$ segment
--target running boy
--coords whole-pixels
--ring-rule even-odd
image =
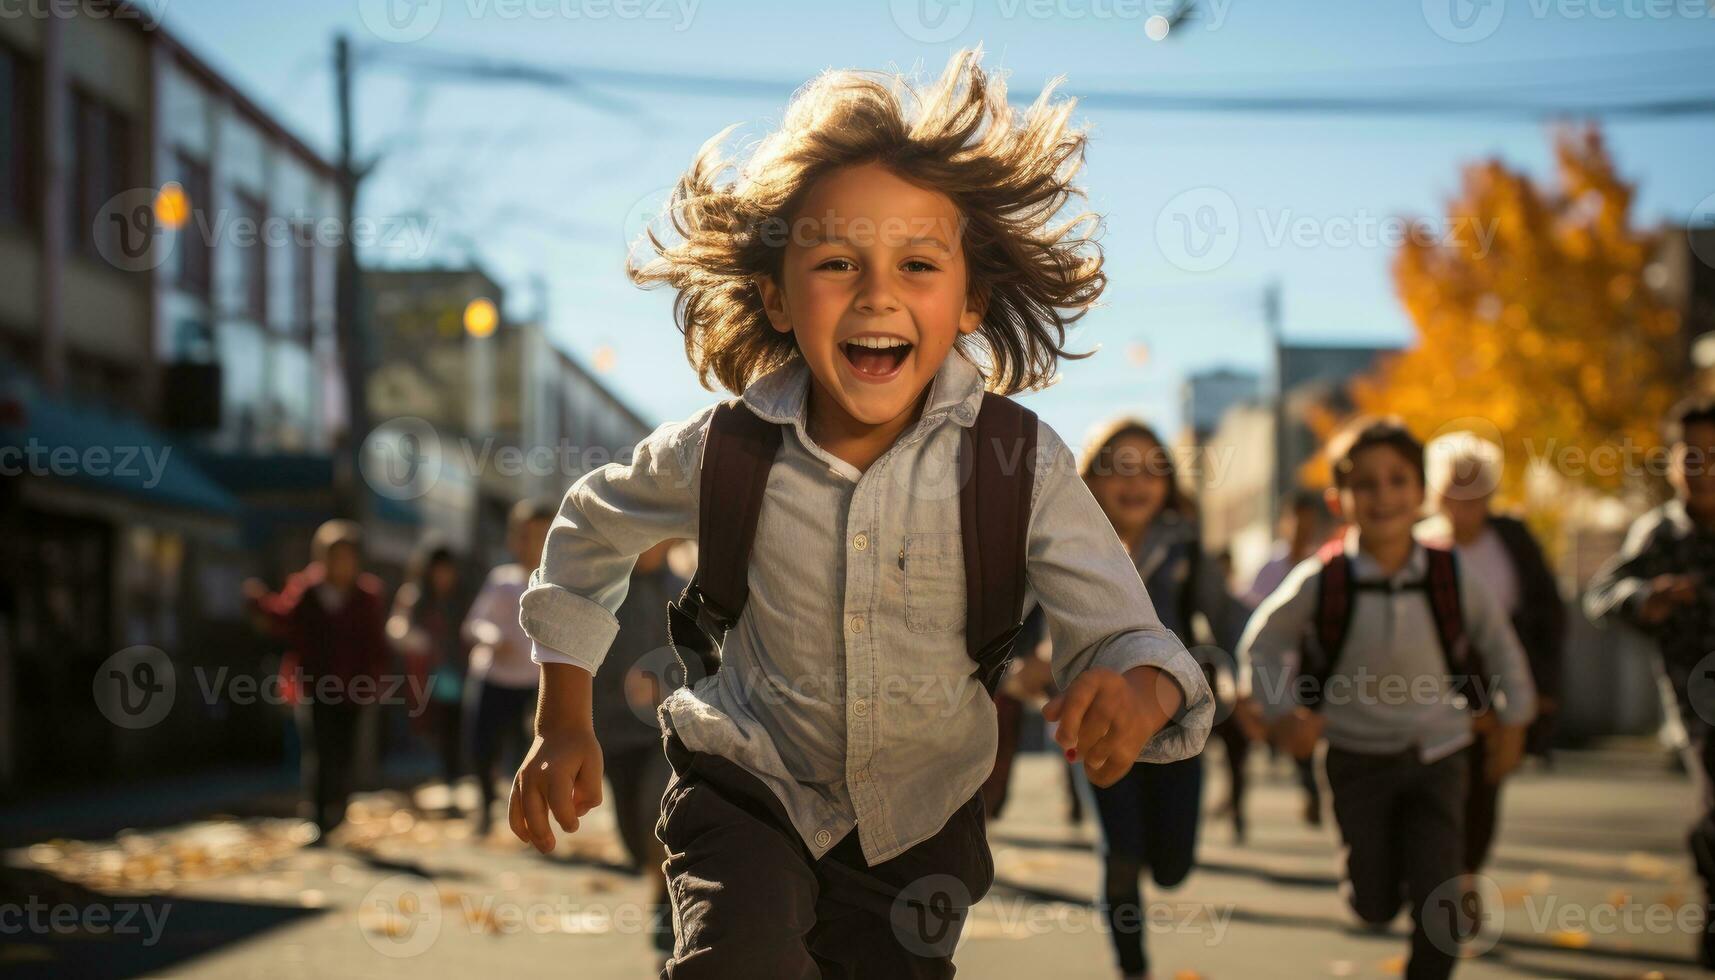
[[[1325,729],[1328,745],[1323,764],[1346,857],[1344,889],[1357,916],[1377,927],[1391,922],[1408,897],[1414,925],[1407,980],[1448,977],[1469,921],[1449,930],[1439,918],[1432,936],[1426,918],[1448,914],[1439,899],[1464,910],[1458,881],[1464,869],[1463,823],[1468,779],[1466,748],[1474,741],[1474,708],[1485,705],[1508,735],[1492,738],[1487,767],[1496,779],[1518,763],[1524,727],[1534,715],[1535,695],[1527,662],[1507,620],[1478,575],[1459,574],[1451,553],[1424,548],[1412,535],[1425,503],[1423,446],[1396,420],[1359,419],[1337,434],[1328,447],[1335,483],[1327,498],[1336,518],[1352,524],[1342,540],[1297,566],[1256,611],[1241,642],[1240,663],[1248,659],[1254,675],[1249,687],[1264,716],[1298,757],[1307,757]]]
[[[961,51],[935,85],[919,93],[898,77],[831,71],[799,92],[777,131],[740,167],[707,143],[674,192],[675,245],[649,235],[658,258],[630,271],[639,284],[671,283],[688,357],[704,382],[713,374],[778,441],[747,564],[748,603],[725,636],[718,672],[674,692],[661,707],[665,747],[675,770],[656,831],[664,844],[678,943],[664,973],[673,978],[949,977],[959,918],[929,936],[894,928],[915,887],[967,908],[993,884],[979,791],[996,757],[996,712],[965,647],[967,569],[961,558],[960,444],[986,397],[1045,385],[1064,351],[1065,327],[1097,298],[1105,281],[1082,215],[1060,224],[1086,139],[1046,91],[1030,112],[1015,116],[1001,84]],[[555,846],[549,813],[569,832],[601,797],[602,752],[590,728],[591,675],[601,664],[635,556],[663,538],[721,534],[740,514],[698,515],[713,407],[654,431],[627,465],[609,464],[583,477],[567,492],[521,614],[543,674],[537,738],[513,788],[512,829],[543,852]],[[1108,786],[1138,762],[1167,762],[1196,754],[1210,728],[1212,701],[1198,666],[1159,621],[1123,547],[1080,479],[1069,449],[1049,427],[1032,425],[1037,443],[1027,518],[1027,596],[1046,610],[1062,694],[1044,709],[1094,783]]]
[[[1675,498],[1636,519],[1620,552],[1594,575],[1584,600],[1585,611],[1593,619],[1622,621],[1642,630],[1658,642],[1662,664],[1675,693],[1680,715],[1691,741],[1689,771],[1701,774],[1702,811],[1688,838],[1710,910],[1698,947],[1702,966],[1715,970],[1715,739],[1711,738],[1709,719],[1715,718],[1710,685],[1704,682],[1715,646],[1715,397],[1704,395],[1685,398],[1668,414],[1664,439],[1670,450],[1668,478]]]

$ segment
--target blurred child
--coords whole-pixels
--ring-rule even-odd
[[[1253,611],[1281,584],[1292,569],[1313,555],[1330,534],[1331,523],[1323,494],[1308,489],[1294,492],[1289,506],[1280,515],[1275,546],[1268,562],[1259,570],[1243,600]],[[1305,794],[1304,821],[1311,826],[1321,826],[1322,808],[1320,789],[1313,758],[1293,759],[1300,785]]]
[[[528,499],[516,502],[508,516],[506,541],[514,561],[493,568],[475,599],[463,623],[463,636],[472,646],[465,696],[466,727],[470,761],[479,783],[482,804],[475,823],[479,835],[486,836],[492,827],[493,805],[497,796],[494,770],[500,759],[519,759],[528,743],[528,719],[537,697],[538,670],[531,659],[531,643],[520,622],[520,601],[533,569],[539,564],[555,507],[547,501]]]
[[[678,936],[667,978],[948,977],[965,914],[994,881],[979,790],[996,758],[992,686],[1032,598],[1045,609],[1062,693],[1044,711],[1097,785],[1110,785],[1136,764],[1194,756],[1207,734],[1211,703],[1200,669],[1157,618],[1142,584],[1055,432],[1002,395],[1039,386],[1054,376],[1067,320],[1081,314],[1102,290],[1100,263],[1079,226],[1054,221],[1073,194],[1085,136],[1067,124],[1071,107],[1042,97],[1028,112],[1014,112],[1001,85],[960,51],[937,84],[918,90],[897,76],[831,71],[797,93],[778,130],[741,163],[725,159],[717,139],[705,145],[677,188],[671,212],[679,244],[649,238],[658,258],[632,272],[639,283],[672,283],[692,367],[743,396],[655,430],[626,466],[614,462],[582,477],[566,495],[523,613],[544,677],[537,739],[513,789],[513,832],[545,852],[555,845],[549,814],[569,832],[600,798],[601,748],[589,724],[590,682],[615,634],[615,614],[637,555],[667,537],[700,537],[698,576],[675,606],[674,622],[695,624],[713,673],[673,692],[662,707],[664,746],[676,772],[659,819]],[[961,457],[988,487],[987,497],[963,493]],[[1018,561],[963,560],[978,541]]]
[[[387,630],[414,681],[410,690],[423,692],[426,704],[413,704],[411,713],[420,734],[426,736],[436,748],[449,794],[448,808],[456,812],[456,785],[465,772],[462,715],[462,699],[469,655],[461,630],[465,609],[455,554],[446,545],[430,540],[421,545],[407,568],[407,580],[397,591]]]
[[[1508,619],[1526,654],[1537,693],[1537,717],[1527,733],[1526,747],[1546,753],[1549,727],[1557,708],[1562,650],[1567,630],[1566,608],[1538,543],[1521,520],[1491,512],[1490,505],[1501,478],[1502,452],[1499,446],[1467,433],[1452,433],[1434,440],[1425,448],[1430,496],[1440,520],[1432,519],[1419,526],[1419,538],[1432,545],[1454,548],[1462,568],[1485,584]],[[1469,750],[1472,781],[1466,816],[1466,868],[1474,873],[1484,866],[1496,833],[1501,782],[1483,778],[1484,741],[1479,739]]]
[[[308,815],[316,823],[318,844],[342,823],[353,786],[356,747],[364,719],[371,712],[389,661],[382,582],[363,570],[361,526],[346,520],[330,520],[318,527],[311,542],[312,560],[302,571],[292,574],[282,591],[271,594],[259,580],[248,580],[243,589],[268,626],[285,639],[289,647],[281,665],[281,677],[292,698],[302,751],[301,771]]]
[[[1689,844],[1709,902],[1705,921],[1715,924],[1715,738],[1711,738],[1710,719],[1715,717],[1715,705],[1708,697],[1712,686],[1692,681],[1714,665],[1715,641],[1715,397],[1704,395],[1683,399],[1669,414],[1664,427],[1669,454],[1668,480],[1676,496],[1633,522],[1622,549],[1592,579],[1583,602],[1591,619],[1620,620],[1646,632],[1658,643],[1662,663],[1677,700],[1680,717],[1690,739],[1688,770],[1699,775],[1703,811],[1691,830]],[[1707,927],[1700,940],[1699,955],[1705,969],[1715,969],[1715,931]]]
[[[1165,625],[1187,644],[1195,647],[1194,617],[1204,617],[1219,649],[1234,651],[1248,612],[1227,590],[1219,563],[1204,553],[1190,503],[1179,486],[1173,459],[1151,426],[1127,417],[1108,423],[1086,443],[1080,473],[1127,551]],[[1135,767],[1111,786],[1081,786],[1092,798],[1100,827],[1103,864],[1102,903],[1119,968],[1124,977],[1143,977],[1150,971],[1143,935],[1147,917],[1139,878],[1147,871],[1161,888],[1170,888],[1184,882],[1194,863],[1201,808],[1203,766],[1200,754],[1162,765]],[[1243,836],[1243,754],[1228,752],[1237,831]],[[1218,659],[1203,665],[1214,689],[1221,690],[1217,674],[1232,668]]]
[[[1327,501],[1337,517],[1352,524],[1344,536],[1295,568],[1256,612],[1245,633],[1240,656],[1254,672],[1248,689],[1282,742],[1300,757],[1308,757],[1326,730],[1325,774],[1345,852],[1344,886],[1348,901],[1361,920],[1379,928],[1391,923],[1408,897],[1414,924],[1407,980],[1450,977],[1461,941],[1477,923],[1444,918],[1469,914],[1462,887],[1465,854],[1464,819],[1472,744],[1479,726],[1492,732],[1484,769],[1495,780],[1518,764],[1525,726],[1535,714],[1535,696],[1527,661],[1489,587],[1477,575],[1460,573],[1454,554],[1418,544],[1412,533],[1426,503],[1422,445],[1397,420],[1360,418],[1338,432],[1327,448],[1335,482]]]

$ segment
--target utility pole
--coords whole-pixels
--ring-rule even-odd
[[[1282,336],[1281,311],[1281,286],[1277,279],[1266,284],[1264,291],[1264,317],[1266,333],[1272,346],[1273,377],[1272,409],[1274,436],[1274,488],[1270,512],[1271,526],[1278,526],[1284,499],[1290,486],[1286,471],[1287,465],[1287,429],[1285,359]]]
[[[367,400],[368,350],[361,276],[353,233],[358,189],[363,176],[354,156],[352,90],[353,81],[349,38],[344,35],[336,36],[334,49],[339,146],[339,215],[342,229],[336,287],[336,325],[348,414],[344,464],[336,465],[337,512],[350,519],[363,519],[367,497],[360,464],[364,443],[371,430]]]

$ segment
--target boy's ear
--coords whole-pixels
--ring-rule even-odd
[[[1348,521],[1341,505],[1340,492],[1337,487],[1330,486],[1324,490],[1324,499],[1329,512],[1336,523],[1344,523]]]
[[[764,311],[772,327],[777,331],[783,333],[790,333],[792,328],[783,293],[773,278],[766,275],[753,276],[753,282],[759,293]]]
[[[958,328],[960,333],[967,334],[975,332],[981,325],[985,316],[989,300],[988,288],[980,288],[970,292],[967,297],[964,310],[961,315]]]

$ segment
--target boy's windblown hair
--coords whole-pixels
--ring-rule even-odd
[[[736,126],[707,141],[678,182],[668,205],[673,242],[646,232],[653,256],[644,264],[629,258],[627,273],[641,287],[666,282],[678,292],[674,313],[689,357],[706,389],[711,375],[728,390],[739,394],[751,380],[799,355],[794,338],[770,328],[754,278],[780,274],[786,241],[764,231],[791,221],[808,188],[821,176],[846,166],[877,162],[907,181],[947,194],[959,211],[972,299],[986,310],[979,330],[958,343],[983,347],[987,387],[1004,395],[1050,383],[1060,357],[1088,357],[1065,350],[1066,329],[1096,301],[1105,286],[1095,213],[1061,216],[1071,200],[1084,194],[1072,181],[1082,166],[1086,134],[1070,122],[1073,100],[1050,101],[1058,79],[1020,116],[1009,106],[1003,80],[980,69],[981,48],[955,53],[938,82],[921,91],[897,74],[830,70],[809,83],[791,101],[780,129],[762,141],[743,164],[723,158],[720,147]]]

